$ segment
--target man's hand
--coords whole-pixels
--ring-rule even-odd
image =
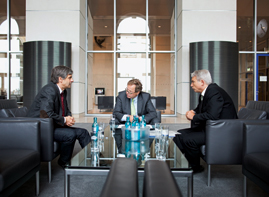
[[[195,112],[192,110],[186,112],[186,117],[188,120],[192,120],[194,115],[195,115]]]
[[[72,127],[75,123],[75,121],[74,117],[68,116],[64,118],[66,119],[66,120],[65,124],[70,127],[71,125]]]
[[[133,115],[129,115],[130,122],[133,122],[134,118],[134,116]]]

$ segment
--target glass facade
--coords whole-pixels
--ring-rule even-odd
[[[0,83],[1,93],[0,98],[5,99],[16,99],[19,105],[23,105],[23,56],[22,52],[23,48],[23,42],[25,42],[25,0],[7,0],[1,1],[0,10]]]
[[[247,102],[251,100],[269,101],[268,93],[268,89],[269,85],[267,80],[268,76],[268,56],[266,55],[268,52],[268,38],[269,34],[268,30],[269,16],[268,11],[269,5],[268,1],[248,0],[237,0],[237,40],[239,43],[239,91],[239,108],[246,106]]]
[[[127,81],[132,78],[139,78],[142,82],[145,90],[155,97],[166,96],[166,110],[162,114],[175,115],[175,86],[176,82],[175,63],[176,56],[174,39],[176,34],[173,23],[177,23],[174,16],[176,7],[175,0],[164,0],[160,1],[150,0],[127,1],[123,0],[87,0],[88,16],[86,24],[87,34],[87,96],[87,114],[113,113],[111,109],[99,111],[95,93],[96,88],[105,88],[105,96],[111,96],[115,99],[119,91],[123,90]],[[269,33],[268,29],[269,21],[269,2],[262,0],[237,0],[237,41],[239,45],[239,108],[244,107],[249,100],[261,100],[268,101],[268,69]],[[26,0],[0,0],[0,99],[16,99],[19,104],[23,104],[23,44],[26,39]]]
[[[89,26],[87,34],[88,36],[88,48],[87,52],[88,62],[87,67],[89,72],[93,73],[88,75],[88,87],[87,85],[88,99],[87,114],[111,114],[113,110],[109,108],[101,110],[102,104],[97,102],[99,95],[96,95],[96,88],[105,88],[105,94],[100,97],[109,97],[113,96],[114,100],[120,91],[124,91],[130,79],[138,78],[143,84],[143,91],[150,93],[152,97],[166,97],[165,110],[162,109],[162,114],[175,115],[174,101],[175,93],[174,89],[175,85],[175,72],[173,72],[175,68],[174,58],[176,54],[174,50],[174,43],[171,43],[171,36],[175,36],[175,29],[170,27],[171,23],[175,22],[174,16],[175,4],[175,0],[167,0],[160,2],[149,0],[128,1],[122,0],[104,0],[101,2],[107,6],[101,7],[93,0],[88,0],[88,20],[86,25]],[[160,11],[162,8],[162,3],[166,4],[167,9]]]

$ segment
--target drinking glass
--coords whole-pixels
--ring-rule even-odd
[[[161,132],[161,124],[159,123],[155,123],[155,150],[156,158],[159,157],[160,150],[160,146]]]
[[[167,151],[168,151],[169,135],[169,127],[164,125],[162,125],[161,128],[161,136],[159,140],[159,144],[158,151],[156,155],[156,158],[159,160],[165,161],[166,159]]]
[[[100,152],[104,151],[104,133],[105,123],[101,122],[102,123],[99,123],[98,140],[98,144]]]

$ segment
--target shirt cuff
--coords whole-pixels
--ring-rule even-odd
[[[128,115],[123,115],[123,116],[121,120],[122,121],[126,121],[127,116],[130,116]]]

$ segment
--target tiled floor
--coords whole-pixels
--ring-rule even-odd
[[[188,123],[190,122],[186,119],[185,115],[178,114],[176,117],[163,117],[162,115],[162,123]],[[93,121],[93,116],[89,116],[81,115],[79,117],[75,117],[76,122],[79,123],[92,123]],[[99,122],[103,122],[108,123],[111,118],[111,116],[104,117],[98,116],[97,115],[98,121]]]

